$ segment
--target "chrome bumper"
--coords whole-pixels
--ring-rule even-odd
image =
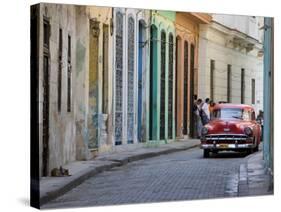
[[[202,138],[201,139],[201,148],[204,149],[247,149],[254,148],[255,146],[253,142],[253,138],[251,137],[249,137],[243,134],[209,134]]]
[[[247,149],[254,148],[254,145],[252,144],[201,144],[201,149]]]

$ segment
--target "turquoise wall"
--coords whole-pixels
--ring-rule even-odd
[[[163,16],[163,17],[167,18],[171,21],[175,21],[176,16],[176,12],[170,11],[158,11],[159,15]]]
[[[273,170],[273,95],[273,39],[272,41],[273,33],[273,18],[265,18],[264,23],[265,27],[264,34],[264,122],[263,145],[263,154],[265,162],[267,167]]]
[[[155,119],[153,121],[153,127],[152,125],[153,133],[152,140],[160,140],[160,90],[161,86],[160,81],[161,75],[160,77],[161,71],[160,72],[161,64],[160,60],[161,54],[160,55],[161,49],[160,41],[161,39],[161,32],[165,30],[166,37],[166,41],[169,41],[169,35],[172,34],[173,36],[173,42],[175,45],[175,29],[174,22],[176,14],[175,12],[167,11],[152,11],[151,24],[157,28],[157,53],[154,52],[154,61],[149,61],[153,63],[154,71],[153,75],[154,79],[153,83],[156,87],[153,88],[153,101],[157,104],[152,106],[156,108],[156,112],[152,114]],[[168,42],[166,42],[166,53],[165,76],[165,142],[167,141],[168,135],[168,90],[169,86],[168,81],[168,66],[169,62],[168,53],[169,49]],[[175,122],[174,118],[175,106],[174,95],[173,97],[173,116],[172,120],[173,132],[172,139],[176,138],[175,137]],[[173,55],[173,77],[174,75],[173,83],[175,83],[175,46],[174,44]],[[174,91],[175,84],[173,84],[173,89]]]

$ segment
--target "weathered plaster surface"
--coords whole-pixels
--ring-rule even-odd
[[[98,21],[99,32],[99,36],[96,38],[91,37],[92,41],[96,42],[96,46],[91,46],[91,41],[90,39],[90,43],[89,52],[91,56],[89,62],[90,66],[89,81],[89,103],[88,126],[89,140],[90,144],[94,139],[97,144],[99,152],[107,151],[112,148],[112,88],[112,36],[110,27],[112,18],[112,8],[108,7],[103,7],[87,6],[87,15],[89,19]],[[108,41],[108,74],[105,79],[103,77],[103,24],[108,25],[109,34]],[[102,88],[103,87],[103,83],[107,84],[107,110],[104,114],[102,110],[103,102],[102,97],[104,92]],[[105,82],[102,80],[106,80]]]
[[[49,160],[48,169],[49,171],[59,166],[76,159],[76,145],[75,141],[76,133],[76,127],[74,119],[75,113],[75,99],[73,93],[71,94],[72,98],[71,105],[71,112],[67,112],[66,108],[67,108],[66,94],[67,92],[66,81],[62,81],[62,93],[61,100],[62,98],[61,111],[58,111],[57,96],[58,51],[59,29],[63,29],[63,40],[64,40],[62,49],[63,53],[62,60],[62,79],[66,79],[67,67],[67,44],[66,40],[68,35],[71,35],[72,39],[75,40],[75,25],[76,21],[75,19],[76,15],[74,6],[51,4],[40,4],[40,49],[43,49],[43,16],[49,18],[51,28],[50,39],[50,47],[49,79],[49,88],[50,92],[49,103]],[[43,53],[40,51],[39,60],[39,69],[40,71],[39,75],[40,81],[38,90],[43,91]],[[39,122],[42,122],[42,107],[43,99],[42,92],[39,93],[39,106],[40,110],[39,117]],[[72,82],[76,82],[75,67],[72,71]],[[75,55],[75,51],[76,49],[74,43],[72,43],[71,50],[72,55]],[[76,65],[75,57],[73,57],[71,63],[74,68]],[[40,154],[42,158],[42,141],[40,141]],[[43,163],[41,158],[40,166],[42,170]],[[75,83],[73,83],[72,91],[75,89]],[[42,128],[41,128],[39,133],[42,135]]]
[[[107,149],[112,146],[112,136],[107,136],[107,132],[112,134],[112,128],[110,120],[112,119],[112,78],[112,62],[111,43],[112,39],[109,35],[108,78],[104,80],[108,80],[108,109],[104,115],[101,111],[102,83],[102,73],[103,69],[102,64],[102,36],[97,40],[96,50],[90,44],[90,29],[89,20],[96,17],[100,23],[101,30],[104,23],[110,25],[112,15],[111,8],[48,4],[40,4],[40,25],[39,48],[43,50],[43,17],[47,17],[50,21],[51,32],[50,37],[50,61],[49,65],[50,71],[49,82],[50,86],[49,109],[49,163],[48,167],[49,173],[53,168],[57,168],[75,160],[86,160],[92,157],[89,144],[94,140],[97,141],[100,150]],[[40,50],[39,61],[39,100],[40,166],[42,171],[42,115],[43,93],[43,55]],[[71,111],[67,112],[67,67],[68,35],[72,36],[71,37]],[[58,75],[59,61],[58,57],[59,45],[59,30],[61,28],[63,33],[62,52],[62,74],[61,111],[58,111]],[[90,54],[96,54],[96,61],[90,59]],[[103,132],[103,136],[100,141],[98,127]],[[102,29],[99,33],[102,35]]]

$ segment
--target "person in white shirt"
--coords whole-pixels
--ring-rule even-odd
[[[210,102],[209,98],[206,98],[204,103],[202,107],[202,109],[206,115],[208,119],[209,120],[210,120],[210,116],[209,105],[209,100]]]

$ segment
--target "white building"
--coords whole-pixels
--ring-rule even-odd
[[[247,16],[223,15],[212,15],[212,22],[207,25],[201,25],[199,35],[199,62],[198,97],[204,99],[208,97],[216,102],[223,101],[234,103],[241,103],[253,105],[257,111],[263,108],[263,78],[262,33],[261,29],[263,20],[261,17]]]

